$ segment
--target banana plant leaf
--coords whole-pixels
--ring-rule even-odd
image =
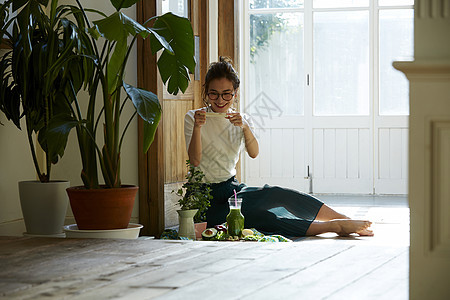
[[[158,125],[161,118],[161,114],[162,110],[158,99],[156,95],[149,91],[137,88],[128,84],[124,82],[123,84],[126,92],[131,99],[138,113],[144,121],[144,137],[143,146],[144,154],[148,150],[150,146],[154,139],[155,133]]]
[[[117,11],[108,17],[94,22],[94,27],[90,29],[91,35],[95,37],[99,35],[110,41],[114,41],[116,42],[113,53],[108,63],[107,69],[108,87],[109,92],[112,93],[117,85],[117,83],[120,79],[119,74],[125,60],[125,58],[129,46],[127,42],[127,37],[139,34],[145,39],[150,33],[146,28],[136,21],[121,12]]]
[[[164,50],[159,58],[157,63],[162,80],[167,86],[168,92],[175,95],[181,90],[183,93],[187,88],[189,84],[189,72],[193,73],[195,68],[194,51],[194,42],[192,29],[188,20],[177,16],[171,13],[167,13],[157,18],[152,27],[152,35],[149,37],[153,54],[164,48]],[[160,41],[158,35],[169,41],[172,51],[169,51]]]
[[[122,8],[126,8],[130,7],[139,1],[140,0],[111,0],[111,4],[117,9],[115,10],[120,10]]]
[[[21,8],[22,7],[26,4],[30,2],[35,2],[36,4],[40,4],[44,6],[48,6],[47,5],[49,1],[50,0],[14,0],[13,3],[12,9],[13,11],[14,12]]]
[[[53,117],[46,128],[45,127],[40,130],[38,136],[38,140],[41,145],[48,148],[46,149],[42,149],[48,153],[52,161],[52,163],[56,163],[58,160],[58,156],[62,157],[67,144],[69,134],[72,128],[80,124],[80,123],[70,115],[64,114],[60,114]]]

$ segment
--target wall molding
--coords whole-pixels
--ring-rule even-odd
[[[416,17],[420,19],[450,19],[450,0],[415,0],[416,4],[415,3]]]
[[[426,60],[404,61],[398,61],[393,63],[394,68],[402,72],[406,75],[408,79],[431,77],[435,78],[436,77],[443,79],[447,79],[450,78],[450,60],[446,59],[437,59],[435,60]]]
[[[446,215],[450,208],[450,186],[447,180],[450,176],[450,159],[448,153],[450,153],[450,119],[445,120],[432,120],[429,124],[431,130],[428,143],[432,146],[429,153],[430,157],[430,183],[429,188],[430,201],[428,202],[426,222],[428,230],[427,238],[429,246],[427,250],[431,254],[439,256],[448,256],[450,252],[450,221]]]

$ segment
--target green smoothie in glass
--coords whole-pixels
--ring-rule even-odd
[[[240,238],[243,228],[244,230],[244,217],[241,212],[241,209],[242,199],[238,198],[236,200],[233,196],[232,198],[229,198],[229,203],[230,211],[226,218],[227,223],[228,225],[228,229],[227,231],[229,235],[234,236],[239,236]]]

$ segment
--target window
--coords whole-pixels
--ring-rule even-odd
[[[263,94],[270,99],[274,100],[281,111],[288,114],[299,115],[303,115],[304,87],[304,76],[303,35],[304,21],[302,12],[297,12],[293,13],[280,13],[254,14],[250,15],[250,48],[249,89],[250,99],[255,99]]]
[[[313,36],[314,52],[314,115],[369,115],[369,29],[368,10],[363,11],[315,12],[313,16],[314,32]]]
[[[373,114],[384,116],[409,115],[408,99],[409,95],[408,82],[404,75],[392,68],[392,61],[413,56],[413,0],[381,0],[375,1],[359,0],[245,0],[247,18],[246,22],[249,27],[249,38],[246,56],[249,62],[245,69],[248,74],[245,85],[248,89],[246,101],[251,101],[263,94],[277,104],[285,115],[305,115],[305,106],[311,107],[313,116],[361,116]],[[312,84],[312,93],[308,93],[305,87]]]
[[[408,82],[404,75],[393,68],[392,62],[413,56],[413,0],[244,0],[243,56],[241,70],[241,85],[242,109],[253,117],[257,134],[260,138],[260,157],[253,160],[244,158],[244,179],[250,185],[274,184],[317,193],[373,193],[406,194],[407,188],[409,90]]]
[[[379,83],[379,107],[380,115],[409,115],[409,88],[408,81],[404,75],[392,68],[392,62],[403,57],[412,57],[413,53],[413,21],[414,13],[412,9],[383,9],[379,11]]]
[[[188,18],[189,17],[188,8],[188,1],[186,0],[162,0],[161,4],[162,14],[169,12],[171,12],[174,14],[179,16]]]

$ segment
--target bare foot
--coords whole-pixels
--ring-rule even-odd
[[[373,231],[368,229],[366,229],[356,232],[358,235],[363,236],[374,236],[374,235]]]
[[[333,220],[329,222],[333,222],[336,227],[335,232],[340,236],[347,236],[351,234],[351,233],[355,233],[361,236],[373,236],[373,232],[372,231],[367,229],[371,225],[371,221],[360,220],[336,219],[338,220]]]

